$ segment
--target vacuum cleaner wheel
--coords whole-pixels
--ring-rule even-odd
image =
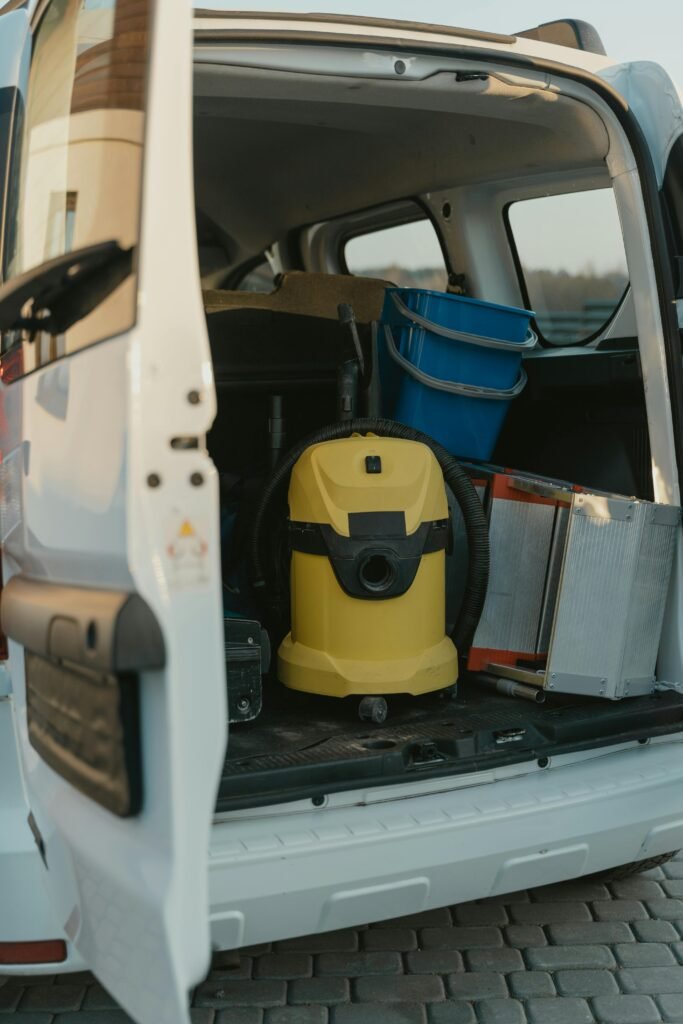
[[[386,700],[382,697],[372,697],[368,696],[361,699],[359,703],[358,712],[360,719],[370,721],[376,724],[382,724],[386,720],[388,713],[388,705]]]

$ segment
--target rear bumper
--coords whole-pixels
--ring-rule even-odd
[[[512,778],[494,780],[492,773],[482,773],[465,788],[414,796],[415,785],[358,794],[338,807],[278,806],[275,812],[237,812],[214,824],[209,860],[210,912],[213,945],[225,949],[339,928],[570,878],[683,847],[683,741],[665,741],[608,753],[602,751],[580,763],[551,766]],[[60,936],[42,880],[43,867],[18,807],[10,817],[0,814],[0,941],[33,941]],[[84,969],[84,965],[69,942],[65,963],[0,968],[0,974],[52,974]]]
[[[238,813],[215,824],[210,853],[211,930],[214,946],[225,949],[345,927],[563,880],[683,847],[683,742],[668,741],[611,751],[602,750],[575,764],[554,763],[542,770],[533,764],[527,774],[496,780],[492,773],[482,773],[467,787],[412,797],[415,786],[355,794],[357,801],[344,806],[314,808],[310,802],[266,812]]]
[[[38,942],[65,938],[62,928],[55,918],[43,878],[44,869],[41,863],[34,843],[30,846],[24,844],[22,833],[15,825],[25,826],[25,822],[15,823],[4,814],[0,814],[0,833],[3,837],[0,853],[0,943]],[[66,941],[66,959],[58,963],[16,965],[0,963],[0,974],[21,975],[48,975],[85,970],[85,965],[71,943]],[[12,837],[19,838],[19,842],[8,848],[12,841]]]

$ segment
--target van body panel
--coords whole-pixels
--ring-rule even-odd
[[[192,13],[189,7],[157,0],[150,51],[135,325],[123,333],[58,359],[46,338],[30,374],[0,386],[2,406],[2,538],[5,582],[21,575],[46,594],[77,590],[78,604],[115,609],[94,625],[112,631],[128,598],[145,603],[147,628],[160,632],[163,654],[154,664],[102,662],[86,616],[55,603],[46,633],[56,638],[37,653],[10,636],[11,693],[0,692],[0,751],[13,763],[0,782],[0,890],[12,886],[12,910],[0,920],[0,942],[67,936],[68,960],[48,969],[56,973],[89,967],[139,1024],[188,1024],[187,993],[208,968],[211,948],[227,949],[338,928],[572,878],[683,846],[681,741],[670,738],[516,764],[511,768],[334,795],[215,815],[216,799],[228,732],[220,567],[219,481],[204,441],[216,415],[216,394],[198,274],[192,155]],[[611,137],[606,164],[623,211],[634,309],[647,397],[655,496],[673,504],[680,499],[662,321],[642,186],[633,152],[604,101],[562,75],[561,66],[599,75],[636,114],[660,185],[671,146],[683,130],[680,96],[664,71],[646,62],[620,66],[608,57],[520,38],[371,19],[194,11],[195,52],[216,63],[394,81],[400,56],[402,81],[427,81],[451,64],[455,46],[469,71],[490,59],[506,83],[552,95],[562,90],[600,113]],[[139,692],[136,754],[125,770],[138,772],[138,799],[110,804],[36,741],[30,701],[49,697],[56,676],[40,672],[40,660],[84,683],[96,669],[121,698],[127,685]],[[10,88],[24,81],[28,17],[39,10],[35,1],[0,18],[0,66]],[[680,615],[683,570],[679,556],[663,647],[667,672],[678,677],[683,667]],[[505,190],[483,190],[469,199],[482,233],[491,236],[484,214],[502,213]],[[512,287],[508,266],[501,264],[500,287]],[[27,686],[26,661],[39,672]],[[41,974],[46,965],[29,965],[20,971]],[[94,742],[82,720],[83,745]]]
[[[680,91],[663,68],[653,62],[640,61],[621,64],[602,69],[598,76],[614,88],[625,100],[634,114],[647,141],[654,165],[658,184],[661,188],[671,147],[676,139],[683,131],[683,108]]]
[[[683,771],[680,741],[664,741],[592,755],[571,763],[572,759],[554,758],[546,769],[529,763],[515,775],[482,772],[462,786],[416,796],[424,786],[403,787],[398,799],[391,790],[348,793],[342,806],[305,807],[303,803],[221,817],[214,826],[209,861],[212,936],[217,945],[249,945],[339,928],[565,880],[611,867],[617,850],[621,862],[637,861],[683,843],[683,812],[680,799]]]
[[[70,969],[84,963],[138,1021],[186,1022],[188,990],[207,970],[210,955],[206,854],[226,739],[226,710],[220,594],[217,477],[203,446],[178,451],[170,445],[174,435],[202,437],[213,420],[215,401],[202,303],[197,278],[191,151],[192,113],[191,17],[185,5],[118,0],[117,22],[100,3],[92,17],[103,17],[104,34],[133,30],[134,44],[148,59],[118,93],[93,95],[78,77],[62,120],[31,108],[31,94],[26,98],[27,124],[38,123],[21,188],[54,187],[49,202],[66,200],[64,232],[73,217],[75,237],[90,226],[88,202],[100,202],[80,173],[87,157],[65,153],[73,141],[92,147],[94,175],[119,167],[123,184],[141,188],[141,220],[131,276],[117,291],[135,309],[131,328],[109,338],[85,319],[73,327],[74,343],[40,334],[9,351],[19,375],[2,381],[2,523],[12,690],[2,710],[13,715],[25,803],[12,809],[14,828],[2,831],[3,854],[16,857],[17,900],[37,873],[40,885],[25,900],[27,924],[11,915],[15,937],[49,926],[48,938],[68,937]],[[45,48],[71,45],[59,36],[80,13],[52,0],[32,29]],[[35,204],[19,229],[24,255],[41,251],[41,238],[33,226]],[[44,99],[51,91],[34,42],[34,63]],[[153,631],[158,651],[151,663],[140,655]],[[43,640],[23,632],[45,614]],[[106,133],[116,120],[125,138],[124,160],[117,138]],[[49,897],[42,920],[30,910],[41,894]],[[0,18],[0,53],[4,31],[22,11]],[[146,88],[146,108],[137,106],[135,88]],[[145,145],[138,178],[131,163]],[[44,245],[60,235],[58,217]],[[45,162],[43,140],[56,155]],[[15,575],[29,585],[17,592]],[[59,130],[69,117],[70,136]],[[150,613],[139,618],[140,600]]]

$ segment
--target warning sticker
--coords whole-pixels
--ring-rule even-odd
[[[206,540],[206,532],[202,523],[196,519],[178,516],[173,519],[168,531],[166,549],[169,585],[174,587],[198,585],[208,581],[208,544]]]

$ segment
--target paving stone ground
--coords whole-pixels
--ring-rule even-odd
[[[216,957],[208,978],[193,992],[193,1024],[662,1024],[683,1024],[683,853],[662,867],[620,882],[591,878],[451,907],[355,929],[279,942]],[[0,1024],[129,1024],[129,1019],[90,974],[24,979],[0,976]]]

